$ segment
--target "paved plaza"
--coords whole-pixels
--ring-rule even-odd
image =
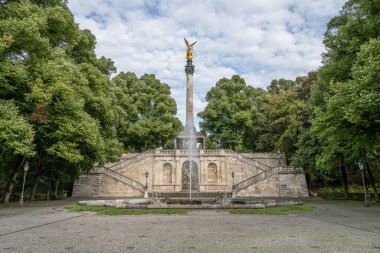
[[[226,211],[206,210],[195,210],[186,215],[99,216],[88,212],[79,213],[66,211],[63,207],[72,200],[46,203],[22,208],[14,207],[0,207],[0,252],[153,252],[255,252],[355,252],[380,252],[380,205],[367,208],[357,203],[335,202],[312,202],[319,207],[316,211],[292,214],[285,216],[253,215],[230,215]]]

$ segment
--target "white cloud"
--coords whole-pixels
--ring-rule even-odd
[[[160,1],[144,0],[69,0],[69,6],[81,28],[89,28],[97,38],[96,53],[100,56],[105,56],[113,59],[119,71],[131,71],[140,76],[145,73],[154,73],[160,80],[172,86],[172,96],[176,99],[178,107],[178,115],[183,122],[185,118],[185,46],[182,37],[186,37],[191,41],[198,41],[195,47],[194,101],[195,117],[206,105],[204,99],[207,92],[221,77],[230,77],[234,74],[239,74],[251,85],[265,88],[272,79],[283,78],[293,79],[299,75],[306,75],[309,71],[317,69],[320,64],[323,47],[322,41],[327,21],[339,11],[345,0],[280,0],[259,0],[255,1],[243,0],[228,1],[214,0],[206,1],[164,0]]]

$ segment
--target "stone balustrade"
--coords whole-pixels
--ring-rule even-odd
[[[144,193],[145,189],[145,186],[138,182],[128,177],[113,170],[108,169],[103,167],[96,167],[94,170],[95,173],[101,173],[111,177],[119,181],[129,185],[134,188],[143,193]]]

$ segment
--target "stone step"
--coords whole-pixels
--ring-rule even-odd
[[[197,198],[216,198],[218,194],[222,194],[224,192],[192,192],[192,198],[196,199]],[[174,192],[170,193],[160,193],[161,197],[163,197],[167,196],[171,198],[189,198],[189,192]],[[149,193],[148,196],[151,197],[153,193]]]

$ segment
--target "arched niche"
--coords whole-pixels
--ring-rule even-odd
[[[186,191],[190,189],[190,173],[191,175],[191,189],[194,190],[198,190],[199,187],[198,182],[198,165],[195,161],[191,161],[187,160],[189,161],[185,161],[182,166],[182,190]],[[190,172],[191,170],[191,174]]]
[[[169,163],[164,163],[162,169],[162,179],[164,184],[172,184],[172,165]]]
[[[209,163],[207,167],[207,181],[211,183],[215,183],[217,182],[218,174],[217,165],[214,163]]]

